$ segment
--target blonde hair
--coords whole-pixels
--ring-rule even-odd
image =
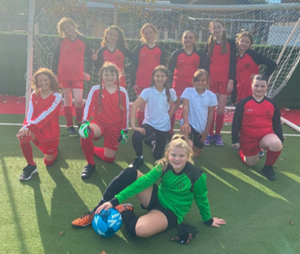
[[[62,27],[64,27],[62,26],[68,23],[75,27],[75,32],[80,35],[82,35],[77,29],[78,26],[77,25],[72,19],[66,17],[62,17],[64,18],[61,18],[59,22],[57,24],[58,33],[61,38],[65,38],[67,37],[63,31]]]
[[[53,92],[59,92],[60,89],[58,85],[58,82],[56,81],[54,73],[49,69],[47,68],[39,68],[34,74],[32,79],[32,83],[31,86],[33,90],[34,90],[36,94],[39,94],[41,91],[40,87],[38,85],[38,81],[37,79],[39,75],[43,74],[47,76],[49,78],[50,82],[50,87]]]
[[[165,151],[164,158],[161,159],[156,162],[156,163],[162,167],[162,170],[165,170],[169,162],[169,161],[168,157],[171,150],[175,148],[182,148],[186,150],[186,154],[188,155],[188,162],[191,162],[189,163],[194,164],[192,159],[193,153],[192,147],[189,145],[188,138],[184,135],[179,134],[175,134],[168,145],[167,146]]]
[[[150,27],[151,28],[152,28],[155,34],[155,40],[157,40],[159,33],[157,29],[154,25],[150,23],[146,23],[146,25],[145,23],[141,29],[140,30],[140,34],[141,40],[144,44],[145,43],[147,42],[145,38],[143,33],[145,29]]]
[[[122,105],[120,88],[119,79],[119,70],[115,64],[110,62],[105,62],[103,66],[100,68],[99,73],[99,82],[100,86],[99,95],[99,109],[98,113],[100,113],[102,109],[102,99],[103,81],[102,79],[104,71],[109,71],[112,73],[116,73],[117,79],[117,85],[119,100],[119,107],[121,111],[125,110],[125,109]]]
[[[214,36],[215,35],[211,34],[208,40],[208,51],[207,55],[208,57],[212,57],[214,45]],[[227,53],[227,36],[224,30],[223,33],[221,45],[222,51],[221,49],[221,54],[223,54]],[[209,28],[212,29],[213,25],[213,23],[220,23],[225,29],[225,24],[222,20],[216,19],[214,20],[212,20],[209,25]]]

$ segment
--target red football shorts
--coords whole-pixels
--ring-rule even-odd
[[[210,89],[213,93],[218,94],[229,95],[232,93],[230,92],[226,92],[227,86],[228,83],[226,82],[220,82],[210,81],[209,85],[210,87]]]
[[[84,83],[84,81],[82,80],[78,80],[74,81],[61,81],[60,83],[60,87],[63,88],[79,89],[83,89]]]
[[[275,134],[272,132],[268,133],[266,133],[263,135],[257,138],[250,137],[248,136],[240,135],[240,146],[244,155],[247,156],[253,156],[259,153],[260,149],[260,147],[259,145],[262,138],[268,134]]]

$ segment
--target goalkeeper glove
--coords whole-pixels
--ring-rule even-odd
[[[128,132],[127,130],[121,130],[120,133],[120,137],[119,135],[118,142],[122,145],[123,145],[127,143],[129,137]]]
[[[93,133],[92,132],[91,129],[89,125],[90,124],[89,121],[83,121],[80,127],[78,132],[81,138],[85,139],[88,138],[89,134]]]
[[[195,237],[199,232],[197,228],[188,224],[181,224],[179,227],[179,236],[175,237],[172,237],[168,240],[177,242],[181,244],[186,244],[191,243],[189,242],[195,238]]]

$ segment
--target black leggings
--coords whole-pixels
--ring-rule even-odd
[[[133,146],[137,156],[139,157],[143,155],[143,149],[142,140],[148,137],[154,133],[156,138],[155,145],[152,152],[154,159],[158,160],[162,157],[163,153],[168,137],[169,131],[160,131],[147,124],[143,124],[139,127],[145,129],[147,134],[143,135],[137,131],[134,132],[132,139]]]

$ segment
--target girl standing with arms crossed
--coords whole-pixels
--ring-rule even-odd
[[[207,57],[207,64],[209,72],[210,82],[210,90],[216,94],[218,101],[216,121],[215,134],[214,133],[214,117],[209,133],[209,135],[204,143],[205,145],[209,145],[214,142],[218,146],[223,146],[223,142],[220,134],[223,126],[224,120],[225,107],[227,103],[228,94],[229,96],[232,92],[235,78],[236,62],[236,48],[235,41],[227,38],[225,31],[225,23],[221,20],[214,20],[210,22],[209,27],[211,34],[206,45],[205,50],[205,54]]]
[[[203,146],[205,141],[208,136],[210,127],[212,123],[213,119],[213,115],[215,108],[217,104],[217,98],[215,94],[207,89],[209,81],[209,79],[207,71],[203,69],[200,69],[195,72],[193,79],[193,88],[186,88],[180,98],[183,99],[183,123],[180,129],[180,132],[185,135],[190,137],[193,143],[194,157],[199,157],[202,151]]]
[[[128,136],[127,131],[128,127],[129,109],[129,101],[126,89],[119,86],[119,72],[117,68],[114,64],[107,62],[101,67],[99,74],[99,85],[93,86],[90,91],[85,106],[82,125],[80,125],[79,134],[81,138],[81,145],[88,164],[84,168],[81,175],[81,179],[88,179],[95,170],[94,154],[102,160],[106,162],[113,162],[116,156],[119,144],[123,144],[127,142]],[[104,148],[98,147],[94,147],[93,140],[98,140],[104,135]],[[93,116],[93,120],[89,122],[90,116]]]
[[[180,98],[185,88],[193,86],[193,76],[197,69],[205,67],[205,58],[196,48],[196,37],[193,31],[188,30],[183,33],[182,40],[183,48],[179,49],[172,53],[169,63],[169,69],[171,73],[171,80],[172,88],[176,91],[176,95]],[[175,121],[175,114],[171,119],[171,127],[170,134],[173,135],[173,129]]]
[[[169,88],[169,84],[168,80],[169,72],[165,66],[159,65],[153,70],[151,84],[149,88],[145,88],[137,99],[133,104],[131,108],[131,113],[130,117],[132,129],[135,131],[132,138],[133,147],[136,153],[136,157],[134,161],[130,166],[138,169],[144,162],[142,140],[154,134],[155,134],[156,140],[153,149],[153,156],[156,160],[161,158],[163,153],[170,129],[170,119],[176,111],[179,106],[180,102],[179,98],[177,98],[175,91]],[[138,107],[144,103],[146,103],[145,112],[145,119],[140,127],[136,127],[135,120],[135,115]],[[170,110],[170,102],[174,102]]]
[[[157,164],[151,171],[144,175],[137,169],[128,167],[119,174],[108,186],[99,204],[91,211],[85,214],[81,217],[73,221],[72,225],[76,227],[83,227],[91,224],[95,213],[100,213],[103,209],[107,210],[112,207],[114,207],[121,212],[123,220],[126,226],[127,230],[131,235],[145,238],[175,227],[183,221],[185,216],[190,210],[194,199],[206,226],[218,227],[226,223],[223,219],[213,218],[211,216],[207,195],[206,179],[207,175],[194,166],[191,157],[193,152],[184,135],[175,135],[167,147],[164,158],[160,160]],[[133,208],[131,204],[118,205],[133,195],[137,197],[143,208],[150,212],[138,218],[133,213]],[[160,185],[157,187],[156,183],[160,178]],[[189,242],[195,236],[189,236]]]
[[[149,23],[147,23],[141,28],[140,32],[141,40],[143,44],[137,46],[134,51],[133,57],[133,61],[131,65],[131,82],[136,93],[139,96],[144,89],[150,87],[152,74],[155,67],[159,65],[167,65],[166,55],[165,51],[156,43],[158,36],[158,31],[156,27]],[[138,126],[142,126],[141,125],[144,119],[145,104],[141,104],[139,107],[138,116]]]
[[[94,61],[97,71],[102,67],[105,62],[110,62],[115,64],[120,71],[120,85],[126,89],[126,82],[125,77],[124,64],[125,58],[132,59],[132,53],[127,49],[124,37],[123,31],[118,27],[113,25],[107,28],[104,32],[103,39],[101,43],[101,48],[96,51],[93,50],[92,58]]]
[[[57,151],[59,143],[59,136],[60,134],[58,118],[59,120],[59,113],[62,97],[59,93],[59,88],[53,72],[46,68],[42,68],[35,72],[33,77],[32,88],[34,90],[31,95],[28,110],[21,129],[18,132],[16,136],[19,140],[22,152],[28,164],[24,169],[19,179],[22,180],[29,180],[33,174],[37,172],[37,166],[33,159],[33,153],[30,141],[34,143],[44,155],[44,163],[48,166],[54,163],[57,156]]]
[[[262,170],[267,179],[272,180],[276,180],[276,174],[273,168],[273,166],[280,155],[283,147],[283,136],[280,118],[280,112],[278,107],[274,102],[274,101],[265,96],[268,85],[268,77],[260,74],[254,76],[252,84],[252,95],[240,101],[236,106],[232,126],[232,147],[235,149],[240,149],[239,154],[242,161],[249,166],[253,166],[258,162],[260,149],[267,149],[266,161]]]
[[[237,92],[237,102],[247,97],[252,95],[252,85],[251,87],[253,77],[257,74],[259,74],[259,69],[260,65],[266,65],[266,69],[264,75],[269,78],[274,71],[277,65],[276,63],[267,57],[251,49],[251,46],[253,42],[253,36],[248,32],[243,32],[238,35],[236,42],[238,46],[237,63],[236,68],[236,76],[237,84],[236,88]]]
[[[83,89],[84,81],[90,81],[90,73],[92,66],[92,52],[90,48],[88,40],[79,33],[76,29],[76,25],[73,20],[64,17],[57,24],[58,31],[60,38],[58,39],[56,49],[54,53],[52,65],[52,70],[58,78],[59,83],[62,88],[64,97],[64,109],[67,126],[67,132],[70,137],[76,137],[77,133],[73,125],[72,104],[72,93],[74,97],[76,109],[76,124],[80,127],[84,107],[83,98]],[[84,70],[84,61],[86,57],[86,70]]]

